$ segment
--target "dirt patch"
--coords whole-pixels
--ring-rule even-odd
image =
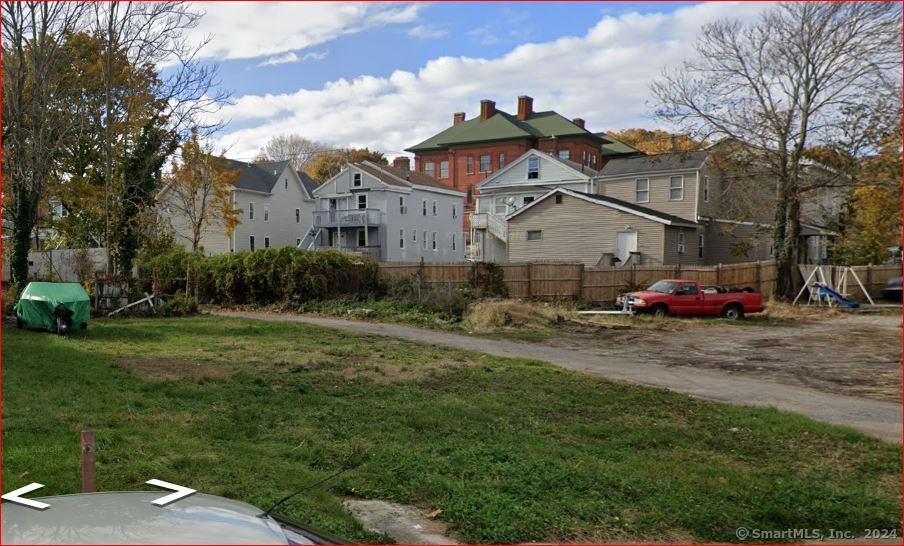
[[[590,350],[599,355],[618,355],[664,365],[716,369],[735,375],[748,375],[833,393],[891,401],[901,401],[901,317],[893,315],[840,314],[836,316],[821,316],[819,320],[805,320],[772,325],[712,324],[705,328],[695,328],[690,322],[682,329],[683,320],[670,319],[670,328],[663,330],[641,329],[599,331],[591,335],[565,331],[561,336],[538,339],[539,343],[555,347]]]
[[[123,369],[143,379],[151,381],[160,381],[186,379],[219,378],[231,374],[233,370],[228,367],[171,358],[144,358],[140,359],[123,359],[116,363],[113,367]]]
[[[438,517],[442,511],[436,510],[429,512],[410,506],[378,500],[365,500],[347,499],[342,504],[358,519],[367,530],[389,536],[399,544],[457,544],[458,542],[448,537],[445,525]]]

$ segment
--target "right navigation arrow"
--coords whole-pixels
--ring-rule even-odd
[[[162,507],[188,496],[195,494],[196,490],[164,481],[155,479],[151,479],[144,483],[171,490],[176,491],[176,492],[154,500],[152,504]]]
[[[45,486],[43,484],[35,483],[30,484],[0,496],[3,499],[18,504],[39,510],[44,510],[50,507],[50,505],[42,502],[22,498],[22,496]]]

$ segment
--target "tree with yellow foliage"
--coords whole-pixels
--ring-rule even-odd
[[[609,131],[608,134],[621,141],[643,152],[650,154],[669,152],[681,152],[699,150],[705,145],[684,135],[675,135],[666,131],[657,129],[651,130],[639,128],[631,128],[618,131]]]

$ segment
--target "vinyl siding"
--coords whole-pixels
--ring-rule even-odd
[[[271,195],[241,191],[235,191],[236,206],[242,210],[242,222],[235,230],[234,238],[235,246],[234,251],[250,250],[250,236],[255,235],[255,249],[264,248],[265,237],[270,237],[270,248],[276,248],[296,245],[296,239],[303,238],[311,226],[314,201],[306,200],[302,189],[290,167],[287,167],[280,175]],[[253,221],[248,218],[248,202],[254,202],[255,214]],[[270,210],[269,221],[264,222],[264,209],[268,204]],[[300,223],[295,221],[295,208],[300,209]],[[284,183],[288,179],[288,188]]]
[[[664,231],[665,226],[660,223],[579,199],[564,194],[562,204],[555,204],[555,198],[549,198],[537,204],[509,221],[508,259],[513,262],[540,261],[546,260],[582,262],[587,265],[596,265],[604,253],[615,253],[617,232],[633,230],[638,232],[638,250],[641,254],[641,264],[654,265],[662,263]],[[527,241],[527,231],[542,230],[542,239],[537,241]]]
[[[649,178],[649,201],[637,204],[696,222],[695,213],[696,185],[696,172],[684,172],[684,192],[682,200],[670,200],[670,174],[662,175],[633,175],[624,178],[599,180],[597,190],[601,194],[632,203],[636,203],[636,178]]]
[[[698,257],[699,244],[698,243],[698,229],[670,226],[665,227],[665,233],[663,253],[663,263],[667,265],[681,264],[682,265],[701,265],[704,261]],[[684,233],[686,250],[683,254],[678,254],[679,233]],[[704,241],[704,250],[706,249],[706,245]]]
[[[769,228],[738,224],[728,224],[720,222],[714,222],[706,228],[705,247],[705,264],[709,265],[739,263],[772,259],[769,252],[770,246],[771,232]],[[741,242],[749,243],[751,247],[745,255],[736,256],[732,251]]]
[[[490,189],[496,186],[500,186],[516,184],[522,185],[541,184],[548,182],[583,182],[590,177],[581,177],[575,170],[549,158],[539,153],[535,157],[540,157],[539,179],[527,179],[528,163],[527,159],[534,156],[533,154],[525,154],[518,158],[511,164],[511,168],[501,172],[481,183],[478,187],[482,193],[485,189]]]

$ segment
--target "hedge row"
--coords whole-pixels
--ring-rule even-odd
[[[199,299],[204,302],[223,304],[246,304],[299,303],[351,295],[372,294],[381,291],[376,264],[368,258],[331,250],[313,251],[285,247],[230,253],[206,258],[200,253],[189,253],[180,248],[166,254],[155,256],[139,264],[139,275],[144,278],[150,278],[156,268],[161,285],[158,289],[165,293],[174,293],[185,289],[185,280],[190,265],[193,277],[197,282]]]

